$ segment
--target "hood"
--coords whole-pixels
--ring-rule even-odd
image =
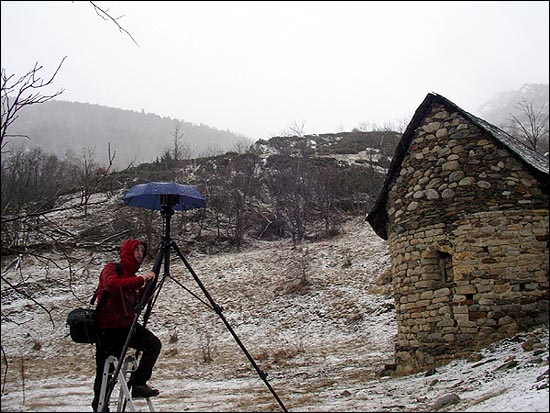
[[[140,240],[134,239],[127,239],[122,243],[121,248],[120,257],[120,261],[125,268],[131,269],[131,271],[135,272],[140,268],[141,263],[136,260],[134,256],[134,251],[137,246],[141,244],[145,247],[145,251],[144,256],[146,255],[146,249],[147,251],[146,243]]]

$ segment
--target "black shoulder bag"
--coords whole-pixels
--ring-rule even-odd
[[[108,292],[105,291],[100,301],[95,309],[89,308],[76,308],[69,313],[67,317],[67,324],[69,327],[69,334],[72,340],[77,343],[87,343],[92,344],[97,342],[96,325],[96,319],[98,312],[104,304],[108,297]],[[93,305],[97,297],[99,286],[95,291],[90,301],[90,307]],[[118,276],[119,274],[120,276],[122,268],[120,263],[116,263]]]

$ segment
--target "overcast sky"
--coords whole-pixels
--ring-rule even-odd
[[[43,78],[52,75],[63,57],[67,57],[50,91],[65,89],[59,99],[96,104],[151,113],[232,131],[254,139],[271,137],[295,124],[304,124],[304,133],[331,133],[351,130],[362,122],[395,123],[410,118],[428,92],[440,93],[464,109],[473,113],[496,93],[518,89],[525,83],[549,83],[549,2],[390,2],[315,2],[200,2],[96,1],[134,38],[138,45],[112,22],[99,18],[90,2],[1,1],[1,64],[8,74],[23,75],[39,62]]]

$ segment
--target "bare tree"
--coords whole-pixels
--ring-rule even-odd
[[[95,160],[95,146],[88,145],[82,149],[82,153],[81,157],[76,159],[75,175],[78,177],[81,195],[81,205],[84,205],[84,215],[88,216],[87,206],[93,192],[92,188],[94,184],[95,172],[99,169],[99,165]]]
[[[258,174],[259,162],[259,157],[252,154],[242,155],[235,158],[232,162],[232,173],[228,183],[229,204],[230,208],[229,212],[234,228],[232,240],[235,246],[240,247],[243,241],[245,233],[250,225],[249,211],[254,198],[256,198],[259,186]]]
[[[72,186],[67,165],[63,162],[59,161],[55,155],[48,155],[39,147],[26,149],[22,146],[16,146],[2,157],[1,184],[2,195],[1,204],[1,215],[3,220],[6,215],[19,215],[24,209],[26,213],[33,213],[53,208],[60,192],[68,187]]]
[[[327,161],[325,165],[319,165],[311,171],[310,186],[312,193],[312,200],[311,207],[317,214],[316,220],[320,218],[324,225],[324,235],[328,237],[337,230],[339,212],[336,206],[338,199],[342,199],[346,195],[342,191],[342,178],[335,163]]]
[[[52,84],[66,57],[64,57],[53,74],[47,79],[43,79],[39,73],[43,66],[39,66],[37,61],[31,70],[17,79],[14,74],[8,75],[5,68],[1,68],[1,97],[2,115],[0,138],[0,143],[2,150],[7,143],[4,138],[21,137],[29,138],[24,135],[12,135],[8,134],[8,129],[19,116],[19,112],[25,107],[46,102],[60,95],[64,90],[64,88],[52,94],[41,94],[43,90]]]
[[[254,141],[250,139],[246,138],[242,138],[237,141],[233,146],[232,151],[233,151],[239,154],[244,154],[249,152],[252,145],[253,145]]]
[[[292,137],[302,137],[304,136],[305,126],[305,122],[306,121],[302,120],[300,122],[296,121],[295,121],[286,129],[281,132],[281,136]]]
[[[305,158],[301,157],[281,156],[278,160],[273,162],[272,168],[274,172],[265,177],[266,186],[274,202],[275,214],[282,219],[292,236],[292,240],[294,244],[298,244],[302,242],[306,234],[306,230],[310,215],[312,212],[311,205],[312,189],[308,165]]]
[[[180,132],[180,127],[181,123],[178,119],[174,127],[174,141],[173,158],[175,161],[179,160],[181,155],[180,152],[180,141],[182,137],[183,139],[183,132]]]
[[[410,121],[411,117],[405,116],[399,119],[396,119],[396,124],[393,122],[386,122],[381,126],[376,122],[362,121],[352,130],[355,131],[363,132],[376,131],[395,131],[403,133],[407,126]]]
[[[412,118],[412,115],[408,115],[410,116],[404,116],[398,119],[397,121],[398,125],[396,131],[400,133],[404,133],[406,129]]]
[[[537,108],[533,102],[523,97],[518,104],[514,106],[519,112],[517,116],[511,113],[508,119],[511,123],[509,129],[512,134],[526,142],[534,151],[540,150],[540,145],[544,142],[545,137],[548,138],[549,132],[549,117],[548,113],[544,111],[544,107],[541,105]]]
[[[371,126],[370,127],[370,122],[366,121],[362,121],[358,124],[359,125],[352,130],[354,131],[367,132],[370,130]]]
[[[108,149],[108,163],[107,167],[101,167],[99,163],[95,160],[95,146],[91,146],[89,145],[82,149],[82,155],[78,158],[74,159],[74,170],[76,178],[80,187],[81,199],[80,205],[84,206],[84,215],[88,217],[88,205],[93,194],[96,193],[100,183],[110,175],[111,170],[116,153],[116,151],[111,155],[110,143]]]
[[[176,124],[174,126],[174,134],[173,132],[174,140],[173,153],[172,160],[176,161],[184,159],[190,159],[192,156],[192,151],[188,143],[181,141],[184,135],[181,129],[182,129],[181,121],[177,120]]]

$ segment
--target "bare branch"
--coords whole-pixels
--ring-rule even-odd
[[[82,208],[84,206],[81,204],[73,206],[52,209],[44,211],[33,212],[7,218],[1,217],[1,223],[3,224],[14,221],[23,220],[33,217],[42,216],[52,212],[71,210]],[[88,206],[92,205],[96,205],[103,204],[109,201],[104,200],[99,202],[88,203]]]
[[[139,45],[129,32],[120,25],[117,20],[121,19],[124,15],[117,17],[112,17],[109,13],[109,9],[105,10],[104,10],[95,4],[95,2],[91,1],[90,1],[97,15],[103,19],[108,21],[109,20],[113,22],[118,28],[120,32],[126,33],[139,48]]]
[[[7,131],[9,127],[19,116],[18,112],[23,108],[31,105],[44,103],[60,95],[64,90],[64,88],[51,95],[42,95],[40,89],[51,85],[66,58],[66,55],[61,61],[52,76],[47,80],[40,78],[37,73],[43,68],[36,62],[33,68],[16,81],[13,74],[8,76],[5,68],[2,68],[1,79],[1,95],[2,117],[0,133],[0,145],[3,150],[7,142],[3,142],[5,137],[25,137],[25,135],[8,135]]]
[[[50,310],[49,310],[37,301],[30,295],[19,289],[8,281],[4,276],[0,275],[1,280],[7,284],[10,287],[17,293],[23,297],[25,297],[31,300],[32,301],[44,310],[48,315],[53,327],[55,327],[55,324]]]

